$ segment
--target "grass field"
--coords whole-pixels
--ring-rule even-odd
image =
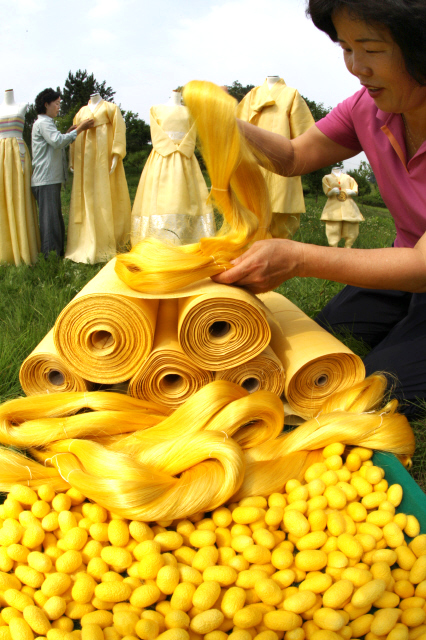
[[[0,266],[0,402],[23,394],[18,376],[21,363],[52,327],[59,313],[84,285],[99,271],[102,265],[88,265],[59,260],[53,254],[47,259],[41,257],[34,267],[22,266],[18,268],[7,265]],[[278,291],[287,297],[312,318],[344,285],[325,280],[295,278],[279,287]],[[360,234],[354,246],[362,248],[385,247],[392,245],[395,234],[394,223],[387,210],[360,205],[365,221],[360,228]],[[301,228],[294,239],[327,246],[324,225],[319,219],[325,203],[325,196],[320,196],[317,202],[307,196],[306,203],[307,213],[302,216]],[[417,447],[412,472],[418,483],[426,490],[426,406],[425,419],[412,425],[416,433]],[[362,356],[367,352],[365,346],[349,336],[343,336],[343,340],[357,353]],[[70,185],[63,192],[63,212],[67,224],[70,198]],[[139,175],[128,175],[128,182],[132,202],[136,192]]]

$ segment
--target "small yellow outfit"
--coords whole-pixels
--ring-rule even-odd
[[[351,248],[359,234],[359,221],[365,221],[358,207],[350,195],[345,194],[347,188],[358,194],[358,185],[352,177],[344,173],[339,174],[332,173],[323,177],[322,183],[324,193],[328,198],[320,219],[326,222],[326,235],[330,246],[337,246],[341,238],[345,238],[345,248]],[[336,187],[340,189],[340,194],[333,195],[329,195],[330,191]]]
[[[76,115],[73,122],[77,125],[87,118],[94,118],[95,122],[94,127],[82,132],[71,146],[70,153],[70,166],[74,168],[74,175],[71,199],[67,246],[65,257],[75,262],[94,263],[107,261],[116,255],[117,250],[123,247],[130,239],[130,225],[131,207],[129,194],[122,161],[126,153],[126,143],[125,124],[118,105],[102,100],[93,111],[87,106],[82,107]],[[114,172],[110,175],[113,154],[117,154],[119,158]]]
[[[31,161],[27,147],[22,137],[24,125],[24,117],[19,115],[11,115],[0,118],[0,262],[10,263],[19,266],[22,262],[30,264],[35,262],[40,248],[40,240],[35,202],[31,190]]]
[[[251,90],[243,99],[237,107],[237,117],[269,131],[283,135],[288,139],[293,139],[305,132],[314,124],[314,120],[306,103],[296,89],[287,86],[281,77],[270,89],[266,80],[262,85]],[[294,234],[300,226],[300,215],[305,209],[301,177],[283,177],[269,171],[263,170],[269,190],[273,215],[271,230],[272,236],[285,238]]]
[[[132,211],[132,246],[146,237],[154,237],[178,245],[197,243],[201,238],[215,235],[216,230],[212,206],[207,202],[208,190],[197,160],[194,154],[196,139],[195,124],[191,121],[188,109],[182,106],[158,105],[150,108],[151,139],[153,147],[142,173]]]

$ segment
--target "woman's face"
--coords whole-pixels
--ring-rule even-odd
[[[368,24],[351,16],[346,9],[341,9],[333,17],[333,23],[337,32],[338,40],[343,50],[345,63],[350,73],[357,77],[373,99],[377,107],[386,112],[397,113],[408,113],[426,105],[426,87],[419,85],[407,72],[401,50],[393,40],[388,29]]]
[[[59,113],[61,100],[60,96],[58,99],[49,103],[45,103],[46,113],[46,115],[50,116],[52,118],[56,117]]]

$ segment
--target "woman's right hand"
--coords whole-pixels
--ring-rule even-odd
[[[93,127],[94,125],[94,120],[93,118],[89,118],[87,119],[82,121],[77,127],[77,134],[81,133],[83,131]]]

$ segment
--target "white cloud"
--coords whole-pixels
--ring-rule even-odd
[[[92,45],[99,46],[106,46],[117,40],[117,36],[118,35],[107,29],[99,28],[94,28],[89,31],[87,38],[86,36],[86,41],[89,41]]]
[[[121,11],[125,11],[125,3],[119,0],[96,0],[93,5],[89,10],[87,14],[88,18],[94,20],[102,20],[110,17],[116,14]]]

